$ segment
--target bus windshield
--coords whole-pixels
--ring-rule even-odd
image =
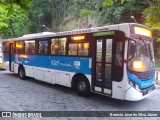
[[[152,40],[147,40],[139,38],[139,39],[130,40],[129,42],[128,61],[128,66],[129,70],[137,72],[142,72],[154,70],[154,64],[153,55],[153,51]]]

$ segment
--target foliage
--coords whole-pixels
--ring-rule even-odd
[[[80,17],[83,17],[92,16],[93,14],[91,11],[86,8],[85,8],[83,9],[82,9],[80,13]]]
[[[31,1],[29,0],[1,0],[0,3],[1,4],[4,6],[7,6],[7,10],[9,11],[8,14],[12,14],[14,11],[13,7],[14,8],[13,6],[16,5],[20,6],[21,10],[26,13],[28,12],[29,8],[30,4],[31,6]]]
[[[135,22],[130,16],[134,16],[137,22],[145,24],[155,29],[160,29],[160,0],[0,0],[0,32],[7,35],[9,37],[17,36],[21,36],[22,34],[42,32],[48,30],[41,25],[47,26],[50,30],[55,32],[67,30],[76,29],[99,26],[110,24],[113,24],[127,22]]]
[[[147,8],[143,11],[143,14],[145,18],[145,23],[149,26],[155,27],[159,26],[160,28],[160,6],[156,5],[157,6],[154,6]]]
[[[105,1],[101,4],[104,6],[113,6],[116,1],[117,3],[117,0],[103,0]],[[121,5],[122,4],[126,1],[129,1],[127,0],[120,0]]]
[[[6,7],[2,6],[2,4],[0,4],[0,29],[7,28],[8,26],[7,22],[6,24],[7,19],[7,15],[8,11],[7,12]]]
[[[22,9],[17,5],[13,5],[13,14],[9,16],[8,16],[7,20],[8,28],[2,31],[6,31],[9,37],[15,37],[22,36],[24,34],[28,33],[28,30],[29,20],[26,14],[22,12]]]
[[[29,9],[29,7],[31,4],[30,0],[1,0],[0,3],[0,30],[1,36],[3,36],[4,38],[4,36],[8,38],[9,37],[15,37],[23,35],[21,34],[25,34],[29,31],[26,28],[26,27],[28,24],[27,13]]]
[[[123,1],[123,5],[122,2],[118,1],[114,1],[114,4],[111,6],[103,6],[101,13],[100,25],[103,25],[107,23],[108,24],[113,24],[127,22],[136,22],[129,16],[134,16],[138,23],[143,23],[143,18],[140,16],[142,16],[141,12],[143,11],[144,7],[141,3],[137,3],[137,0],[133,0],[126,2],[127,1]]]

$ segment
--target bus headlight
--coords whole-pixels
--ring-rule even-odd
[[[145,70],[145,66],[143,61],[139,60],[134,60],[133,63],[133,69],[137,71],[144,71]]]
[[[133,87],[134,87],[134,83],[131,81],[129,81],[129,84]]]
[[[135,88],[140,91],[139,85],[135,84]]]
[[[134,83],[133,81],[129,81],[129,84],[136,89],[136,90],[141,91],[141,90],[138,84]]]

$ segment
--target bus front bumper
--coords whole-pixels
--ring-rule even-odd
[[[130,88],[126,90],[125,95],[125,100],[134,101],[138,101],[143,99],[147,97],[153,93],[155,89],[155,86],[154,85],[149,88],[142,90],[141,92],[132,87],[130,87]]]

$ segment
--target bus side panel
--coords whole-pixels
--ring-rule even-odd
[[[36,56],[35,60],[36,59],[35,67],[36,65],[37,67],[35,71],[35,78],[39,80],[45,81],[50,83],[51,81],[52,74],[50,70],[49,69],[49,64],[50,60],[49,62],[49,56],[42,56],[38,55],[40,56]]]
[[[112,98],[124,100],[125,98],[125,94],[126,90],[130,88],[130,85],[128,84],[128,80],[126,68],[126,63],[124,66],[124,71],[123,80],[120,82],[113,81],[112,84],[112,89],[113,87],[112,92]]]
[[[9,53],[3,53],[3,68],[7,70],[9,70]]]
[[[53,69],[65,71],[77,73],[87,74],[91,74],[91,67],[90,58],[78,57],[71,57],[55,56],[51,56],[50,59],[50,65],[49,63],[50,69]]]
[[[18,54],[18,57],[16,57],[15,63],[18,62],[18,64],[22,64],[25,68],[26,76],[29,76],[37,79],[43,81],[54,84],[58,84],[66,86],[71,87],[71,82],[72,78],[76,73],[80,73],[85,75],[89,80],[90,83],[91,81],[91,58],[78,57],[74,57],[56,56],[48,56],[32,55],[28,55],[24,57],[26,58],[20,58]]]
[[[49,65],[50,67],[48,68],[52,69],[56,69],[55,74],[56,72],[55,81],[56,79],[56,84],[58,84],[66,86],[71,87],[71,81],[73,77],[76,73],[80,73],[84,75],[88,78],[88,79],[91,84],[91,59],[89,58],[73,57],[56,56],[51,56],[50,59]]]
[[[14,63],[14,67],[15,73],[18,73],[18,68],[20,64],[24,66],[26,74],[26,76],[33,77],[34,79],[35,75],[34,76],[35,69],[34,71],[36,64],[35,65],[36,61],[36,56],[34,55],[22,55],[16,54],[15,57]]]

